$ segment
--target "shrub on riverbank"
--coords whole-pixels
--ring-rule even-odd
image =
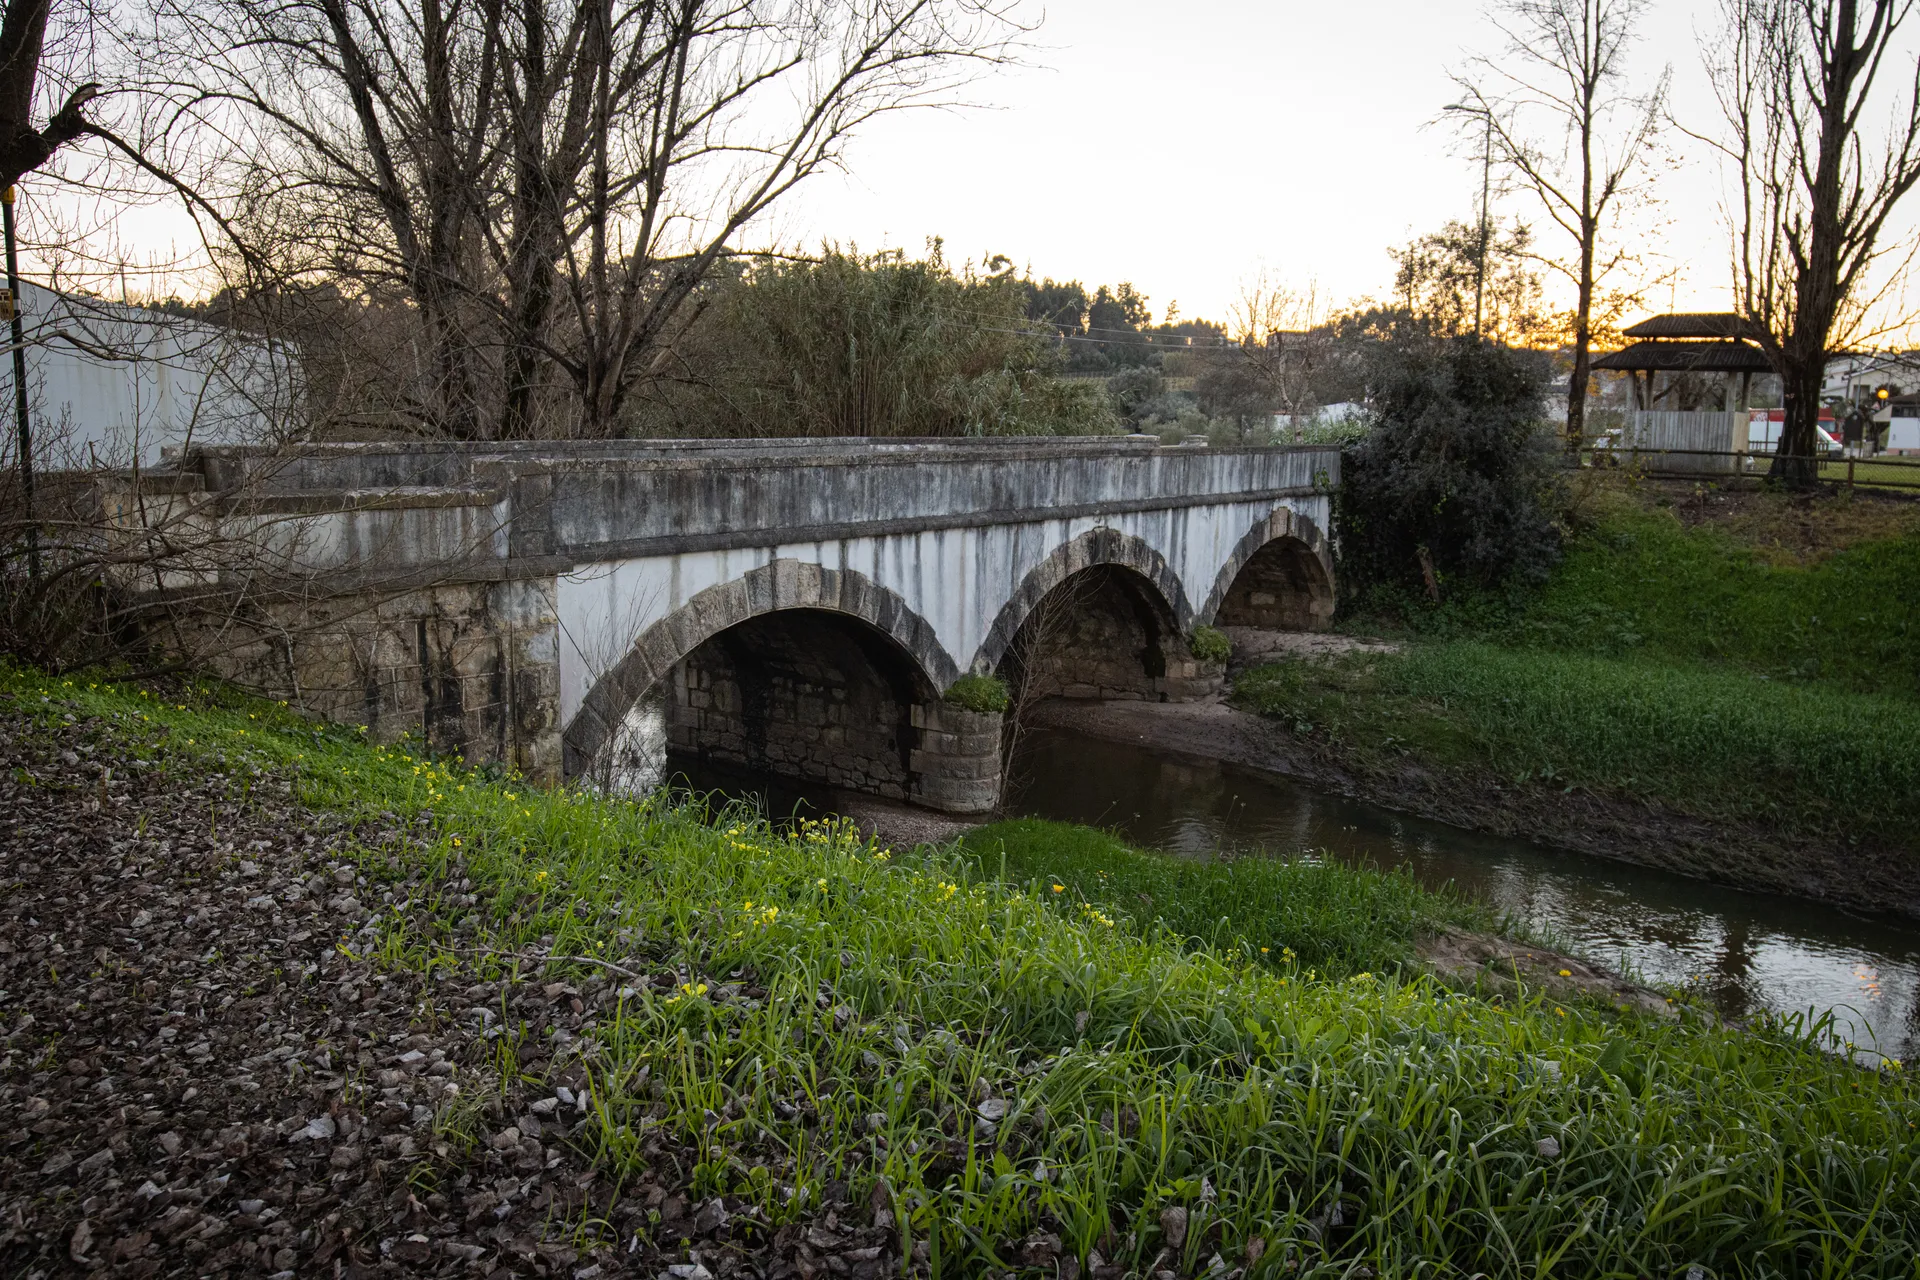
[[[1360,764],[1384,767],[1405,753],[1437,766],[1492,773],[1504,781],[1582,787],[1660,801],[1704,817],[1760,819],[1805,830],[1910,840],[1915,801],[1920,795],[1920,706],[1900,698],[1854,693],[1828,686],[1785,684],[1704,666],[1458,642],[1410,646],[1398,654],[1350,658],[1338,663],[1284,662],[1249,671],[1236,684],[1235,698],[1243,705],[1352,751]]]
[[[1034,892],[1078,907],[1085,903],[1211,946],[1338,976],[1394,970],[1410,959],[1415,938],[1447,926],[1487,930],[1497,924],[1485,909],[1451,895],[1432,894],[1418,886],[1409,873],[1352,868],[1341,863],[1256,857],[1204,862],[1137,850],[1115,837],[1091,828],[1031,818],[995,822],[970,832],[963,843],[982,876],[1035,886]]]
[[[1348,592],[1444,596],[1536,584],[1544,579],[1559,555],[1557,440],[1539,417],[1548,366],[1542,356],[1464,337],[1444,340],[1408,337],[1378,345],[1369,358],[1368,432],[1343,454],[1342,482],[1335,496],[1334,517],[1342,586]]]
[[[617,1174],[649,1165],[658,1180],[753,1207],[771,1227],[815,1221],[835,1190],[893,1224],[938,1276],[1053,1267],[1056,1252],[1134,1272],[1207,1273],[1214,1252],[1257,1277],[1484,1273],[1496,1277],[1679,1273],[1910,1276],[1916,1264],[1918,1099],[1901,1072],[1857,1070],[1776,1026],[1750,1034],[1690,1024],[1662,1025],[1525,1001],[1498,1006],[1388,974],[1337,981],[1265,968],[1231,952],[1136,928],[1110,911],[1060,908],[1022,887],[980,880],[965,857],[892,857],[836,827],[781,833],[743,812],[718,822],[659,797],[630,801],[531,789],[304,723],[276,707],[200,693],[157,698],[0,669],[11,713],[84,736],[100,764],[170,768],[183,757],[263,784],[283,775],[309,805],[420,825],[431,847],[417,867],[362,853],[368,902],[425,870],[424,901],[390,904],[354,939],[393,966],[432,971],[458,960],[538,982],[616,976],[625,989],[571,1040],[531,1045],[503,1018],[481,1065],[511,1072],[536,1059],[589,1076],[591,1106],[574,1140]],[[441,1146],[457,1144],[488,1100],[465,1091],[440,1119]],[[424,1188],[439,1174],[427,1160],[411,1176]]]

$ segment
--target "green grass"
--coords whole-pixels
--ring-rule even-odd
[[[738,812],[716,826],[661,799],[611,800],[497,780],[303,723],[280,709],[212,693],[165,700],[0,668],[0,695],[27,713],[181,768],[209,759],[242,776],[288,775],[310,806],[433,819],[424,871],[471,880],[477,904],[450,893],[426,916],[388,916],[377,954],[386,965],[428,968],[549,942],[556,954],[685,975],[682,990],[637,989],[569,1048],[593,1075],[593,1154],[616,1172],[644,1162],[650,1138],[691,1155],[677,1173],[702,1194],[725,1190],[761,1205],[776,1223],[810,1216],[830,1180],[845,1179],[860,1204],[876,1189],[908,1240],[928,1240],[938,1276],[1018,1270],[1010,1245],[1039,1227],[1142,1271],[1161,1249],[1160,1211],[1180,1204],[1192,1217],[1178,1272],[1199,1274],[1216,1248],[1236,1266],[1255,1236],[1266,1245],[1253,1277],[1414,1276],[1678,1276],[1697,1263],[1713,1276],[1913,1276],[1920,1265],[1916,1092],[1902,1071],[1864,1071],[1813,1049],[1807,1029],[1772,1024],[1748,1033],[1520,1001],[1497,1005],[1391,973],[1337,980],[1255,963],[1247,954],[1086,912],[1020,885],[985,880],[964,852],[891,857],[838,827],[781,832]],[[368,876],[400,880],[422,869],[366,854]],[[562,958],[552,965],[585,983],[597,970]],[[511,1066],[517,1033],[509,1025],[495,1050]],[[730,980],[757,984],[755,998],[728,998]]]
[[[1281,663],[1248,673],[1235,690],[1242,704],[1352,745],[1368,760],[1404,750],[1441,765],[1489,771],[1507,781],[1567,785],[1658,800],[1700,816],[1760,820],[1810,831],[1910,839],[1920,788],[1920,705],[1903,698],[1860,694],[1824,685],[1788,684],[1701,666],[1456,642],[1411,646],[1399,654],[1340,664]]]
[[[1665,659],[1723,664],[1775,678],[1818,679],[1858,690],[1920,695],[1920,531],[1862,543],[1809,566],[1777,564],[1722,530],[1710,527],[1684,528],[1671,512],[1621,507],[1569,543],[1565,559],[1516,624],[1486,628],[1485,637],[1523,645],[1617,656],[1644,654]]]
[[[1417,886],[1409,873],[1356,869],[1340,863],[1255,857],[1221,861],[1195,861],[1136,850],[1108,833],[1085,827],[1030,818],[997,822],[973,830],[963,842],[979,875],[1025,884],[1042,897],[1051,895],[1082,912],[1123,915],[1214,947],[1339,976],[1392,970],[1408,960],[1416,937],[1448,925],[1486,930],[1497,924],[1486,909],[1453,896],[1432,894]]]
[[[1823,462],[1820,473],[1823,479],[1844,482],[1851,478],[1855,486],[1871,486],[1902,490],[1920,489],[1920,458],[1855,460],[1850,471],[1846,460],[1831,460]]]

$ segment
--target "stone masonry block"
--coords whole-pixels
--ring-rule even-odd
[[[922,806],[949,813],[972,814],[991,812],[998,805],[999,781],[997,777],[992,779],[970,780],[935,778],[922,778],[914,784],[911,798]]]
[[[1000,776],[1000,762],[997,756],[955,756],[933,755],[915,749],[910,755],[910,766],[913,772],[924,778],[965,778],[976,779]]]

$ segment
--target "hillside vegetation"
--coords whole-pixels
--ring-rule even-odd
[[[1866,1070],[1817,1049],[1818,1029],[1767,1023],[1747,1032],[1532,1001],[1487,1002],[1402,973],[1316,966],[1225,930],[1194,940],[1095,899],[1084,882],[1002,880],[977,849],[898,856],[834,825],[777,831],[750,815],[528,787],[308,724],[280,709],[202,689],[168,695],[6,669],[0,687],[7,713],[124,768],[219,768],[245,788],[282,778],[310,809],[425,824],[418,848],[358,854],[370,901],[387,885],[397,897],[349,943],[394,972],[471,966],[493,981],[570,982],[607,993],[568,1040],[536,1045],[512,1016],[493,1024],[435,1121],[438,1146],[410,1176],[417,1193],[451,1177],[489,1115],[485,1080],[566,1068],[592,1101],[569,1140],[621,1181],[642,1171],[782,1228],[858,1204],[893,1232],[888,1265],[927,1275],[1213,1273],[1244,1266],[1252,1276],[1458,1275],[1674,1275],[1910,1276],[1919,1260],[1915,1090],[1899,1069]],[[1399,904],[1397,929],[1450,909],[1387,877],[1336,889]],[[598,1239],[599,1221],[580,1221],[576,1238]],[[689,1242],[647,1238],[671,1255]]]

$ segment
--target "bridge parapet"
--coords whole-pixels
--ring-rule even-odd
[[[1233,448],[1162,446],[1151,436],[932,440],[834,439],[486,444],[442,443],[319,444],[283,449],[218,448],[196,451],[171,477],[188,476],[229,515],[300,528],[300,564],[315,572],[446,567],[457,557],[466,571],[487,572],[488,562],[526,562],[515,570],[530,573],[626,558],[1026,523],[1041,518],[1093,518],[1239,502],[1270,502],[1326,491],[1338,473],[1338,451],[1314,447]]]

